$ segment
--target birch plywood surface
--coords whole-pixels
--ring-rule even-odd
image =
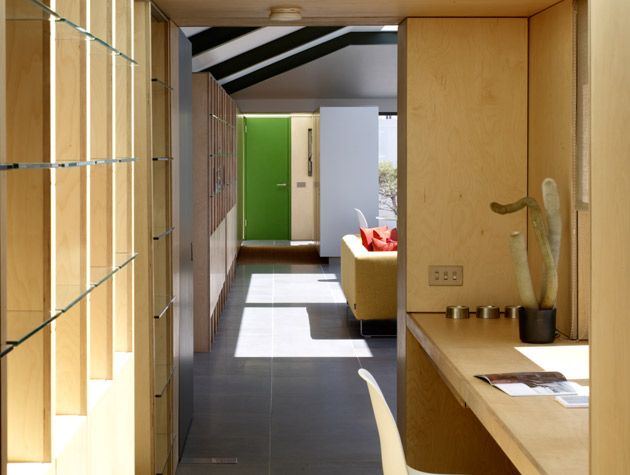
[[[491,201],[508,202],[525,196],[527,175],[527,21],[523,19],[408,19],[406,31],[406,82],[405,86],[406,142],[406,222],[407,310],[416,312],[441,311],[448,305],[508,305],[519,301],[508,243],[510,231],[526,231],[525,215],[499,216],[491,212],[489,205]],[[428,287],[428,265],[464,265],[464,285],[455,287]]]
[[[572,248],[576,245],[575,236],[576,222],[574,200],[575,106],[574,38],[575,34],[573,0],[566,0],[530,19],[529,108],[529,195],[537,199],[542,206],[541,182],[548,176],[556,180],[560,195],[562,219],[562,238],[558,272],[557,328],[565,334],[571,334],[572,315],[576,310],[572,297],[572,286],[577,285],[572,278]],[[543,264],[542,256],[530,222],[528,244],[532,274],[536,291],[539,292]]]
[[[592,171],[592,308],[590,338],[592,343],[591,468],[592,474],[630,473],[630,406],[628,402],[630,379],[628,372],[630,365],[630,321],[627,310],[630,305],[630,254],[628,244],[630,233],[630,219],[627,212],[630,201],[630,163],[628,159],[630,111],[630,49],[621,46],[630,43],[630,3],[623,1],[608,2],[590,1],[592,133],[591,138]]]
[[[443,380],[449,385],[453,392],[475,415],[521,473],[558,474],[568,473],[577,474],[589,474],[589,412],[582,409],[567,409],[548,397],[510,397],[473,376],[479,374],[521,371],[542,371],[540,367],[514,347],[526,346],[518,341],[518,321],[509,319],[485,320],[473,318],[466,320],[447,320],[443,314],[424,315],[412,314],[407,317],[407,327],[429,357]],[[566,341],[557,343],[559,352],[571,343]],[[527,345],[530,350],[536,345]],[[559,368],[545,368],[553,371]]]

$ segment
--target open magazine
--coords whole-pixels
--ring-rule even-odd
[[[563,374],[559,372],[519,372],[515,373],[489,374],[474,376],[485,381],[511,396],[547,396],[576,395],[577,392],[574,386],[568,382]]]

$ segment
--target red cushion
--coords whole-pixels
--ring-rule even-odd
[[[374,238],[372,242],[374,252],[375,251],[397,251],[397,247],[398,243],[394,240],[388,239],[386,241],[376,238]]]
[[[391,230],[390,238],[395,241],[398,241],[397,228],[395,228]]]
[[[383,232],[388,229],[386,225],[381,227],[373,228],[365,228],[361,227],[360,230],[362,242],[363,246],[369,251],[371,251],[372,247],[373,233],[374,231]]]

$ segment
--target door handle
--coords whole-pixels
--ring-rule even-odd
[[[275,185],[278,187],[286,187],[287,185],[287,183],[279,183]]]

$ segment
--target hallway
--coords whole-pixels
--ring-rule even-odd
[[[210,353],[195,353],[195,371],[194,418],[178,471],[178,475],[219,474],[259,475],[382,474],[377,432],[365,383],[356,374],[361,366],[372,372],[381,385],[391,407],[395,409],[396,339],[390,338],[365,340],[358,334],[358,323],[346,317],[346,304],[339,282],[339,259],[331,259],[331,263],[323,265],[255,264],[240,264],[219,325],[219,331]],[[212,463],[212,458],[222,459],[237,458],[239,463]]]

